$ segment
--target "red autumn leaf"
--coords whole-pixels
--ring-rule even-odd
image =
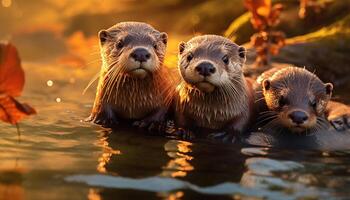
[[[261,30],[265,29],[266,25],[266,20],[268,17],[270,13],[271,4],[271,0],[245,0],[244,3],[245,7],[250,11],[252,15],[251,22],[254,28],[254,29]]]
[[[19,96],[21,93],[23,89],[24,85],[24,72],[21,66],[20,59],[17,52],[16,48],[13,45],[9,44],[0,43],[0,94],[4,94],[12,96]]]
[[[245,6],[249,11],[253,13],[253,15],[258,15],[266,17],[268,17],[268,16],[270,12],[271,4],[271,0],[245,0],[244,2]]]
[[[15,124],[22,119],[28,115],[36,114],[36,112],[32,107],[25,103],[20,103],[12,97],[11,96],[7,96],[5,97],[1,97],[0,100],[0,119],[5,122],[13,124]]]
[[[284,46],[285,40],[284,34],[278,31],[272,29],[277,26],[280,21],[280,16],[283,9],[283,5],[279,3],[272,5],[272,0],[244,0],[245,7],[248,9],[251,14],[251,23],[257,31],[251,38],[251,44],[255,47],[257,55],[256,58],[256,62],[258,66],[265,65],[269,63],[270,54],[276,55],[279,52],[280,48]]]
[[[21,66],[21,62],[16,49],[12,44],[6,43],[0,43],[0,120],[13,124],[15,124],[26,116],[37,113],[32,107],[27,104],[23,103],[23,104],[14,99],[14,97],[19,96],[23,89],[25,80],[24,79],[24,72]]]
[[[280,15],[283,9],[283,5],[281,4],[275,4],[272,8],[269,16],[268,19],[269,26],[276,26],[280,21]]]

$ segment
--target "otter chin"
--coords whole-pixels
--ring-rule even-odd
[[[132,70],[128,72],[129,75],[133,77],[141,79],[145,79],[149,74],[148,71],[142,68],[139,68]]]
[[[212,84],[206,81],[201,81],[203,82],[196,83],[195,87],[196,86],[200,91],[207,93],[210,93],[214,91],[216,87]]]
[[[88,120],[107,127],[112,127],[116,125],[119,120],[141,120],[143,125],[164,120],[166,108],[166,102],[167,92],[172,90],[173,85],[169,79],[168,70],[163,64],[167,43],[167,34],[159,31],[146,23],[134,22],[122,22],[99,32],[100,48],[102,63],[99,82],[94,105],[92,112]]]

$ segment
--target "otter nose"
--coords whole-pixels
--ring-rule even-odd
[[[207,62],[204,62],[200,63],[197,67],[196,65],[195,69],[200,75],[205,76],[210,76],[210,75],[215,73],[216,69],[215,68],[211,63]]]
[[[301,111],[295,111],[291,113],[290,112],[289,117],[293,122],[294,123],[298,125],[302,124],[306,121],[308,120],[308,116],[305,112]]]
[[[150,60],[151,55],[148,50],[147,50],[143,48],[139,48],[135,49],[131,54],[131,57],[136,61],[142,62],[146,62],[149,58]]]

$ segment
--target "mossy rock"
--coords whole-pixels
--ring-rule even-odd
[[[331,81],[337,86],[344,86],[350,84],[350,77],[347,75],[350,74],[350,59],[349,55],[350,49],[350,15],[348,15],[337,22],[312,33],[286,40],[288,45],[281,49],[281,51],[279,55],[273,57],[273,61],[279,62],[290,63],[299,66],[305,66],[316,73],[323,81]]]
[[[350,0],[334,0],[318,14],[310,14],[306,19],[301,19],[298,17],[299,5],[299,1],[295,0],[290,0],[286,1],[274,1],[274,3],[281,3],[284,5],[284,9],[282,13],[280,18],[281,22],[275,29],[284,32],[288,38],[313,32],[319,29],[324,26],[328,26],[348,14],[350,10]],[[225,33],[225,36],[229,37],[234,41],[239,44],[249,42],[251,37],[255,32],[255,31],[250,23],[250,13],[245,13],[230,24]]]

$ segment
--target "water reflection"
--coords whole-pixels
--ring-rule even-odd
[[[0,199],[4,199],[19,200],[25,199],[24,196],[24,190],[22,185],[23,179],[22,171],[20,170],[15,169],[13,170],[0,171]]]
[[[216,144],[204,143],[195,143],[152,136],[145,136],[146,132],[134,130],[128,128],[120,128],[112,132],[104,131],[103,136],[99,140],[99,145],[103,148],[103,153],[99,156],[98,161],[97,170],[102,173],[125,178],[135,178],[164,177],[175,178],[200,186],[211,186],[226,182],[239,182],[245,169],[245,157],[238,151],[230,151],[234,148],[230,145],[218,148]],[[89,190],[88,199],[94,199],[127,198],[139,198],[140,192],[131,192],[127,189],[122,190],[118,189],[98,188],[100,189],[93,188]],[[195,198],[205,195],[192,191],[177,190],[175,191],[153,193],[149,192],[142,192],[142,198],[146,196],[150,198],[173,199]]]
[[[98,160],[97,170],[100,172],[116,176],[132,178],[140,178],[158,176],[163,173],[163,168],[169,161],[169,157],[163,146],[164,146],[166,142],[163,138],[151,137],[144,137],[145,132],[133,130],[132,132],[127,128],[121,128],[112,132],[104,131],[103,137],[101,137],[99,142],[102,147],[103,151]],[[144,193],[132,192],[129,190],[118,190],[105,188],[103,189],[90,189],[88,197],[90,199],[133,199],[139,198],[143,199],[148,198],[154,199],[158,195],[151,192],[142,192]]]
[[[194,159],[193,158],[189,153],[191,152],[192,143],[184,141],[173,140],[169,140],[164,146],[164,150],[168,153],[167,154],[171,159],[169,161],[163,168],[164,169],[161,175],[167,177],[174,177],[172,178],[181,177],[186,177],[188,173],[189,172],[193,170],[194,170],[194,168],[190,163],[190,161]]]
[[[326,198],[330,196],[343,197],[347,192],[344,188],[350,186],[349,180],[335,177],[339,175],[350,176],[349,162],[344,162],[344,157],[348,153],[340,152],[303,151],[299,150],[293,151],[264,148],[239,148],[230,146],[207,143],[194,143],[151,136],[146,136],[138,131],[125,129],[112,132],[105,132],[98,143],[103,147],[103,152],[98,159],[97,168],[99,172],[110,175],[106,177],[82,177],[86,180],[101,180],[89,185],[101,186],[97,188],[90,188],[87,199],[112,199],[116,198],[127,199],[141,198],[158,199],[211,199],[220,198],[235,199],[246,198],[259,199],[263,198],[280,199],[311,198]],[[332,164],[328,168],[325,163]],[[166,179],[156,179],[162,176]],[[325,187],[329,189],[319,190]]]

